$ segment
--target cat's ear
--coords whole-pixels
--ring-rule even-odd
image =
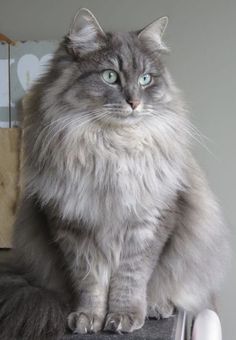
[[[94,15],[86,8],[81,8],[75,16],[73,21],[71,25],[69,33],[67,37],[68,39],[69,46],[75,54],[84,55],[94,51],[101,48],[105,43],[105,39],[106,35]]]
[[[167,26],[168,22],[168,18],[169,17],[165,16],[156,20],[147,26],[145,28],[138,32],[138,38],[143,41],[147,43],[150,47],[155,49],[157,48],[162,51],[168,51],[168,49],[164,42],[163,43],[162,37]]]

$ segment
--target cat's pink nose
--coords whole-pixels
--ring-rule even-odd
[[[127,100],[128,104],[130,105],[133,110],[134,110],[139,106],[140,102],[140,100],[138,99],[129,99],[131,100]]]

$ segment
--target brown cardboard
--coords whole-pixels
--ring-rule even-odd
[[[20,192],[20,172],[21,162],[20,158],[21,142],[21,128],[0,128],[0,248],[10,248],[11,246],[12,227],[15,219],[16,210]]]

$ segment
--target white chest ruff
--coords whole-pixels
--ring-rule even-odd
[[[60,215],[67,220],[76,220],[83,219],[87,224],[96,225],[107,225],[110,229],[125,222],[140,220],[153,209],[160,209],[168,207],[168,201],[175,192],[180,182],[180,165],[172,163],[158,150],[157,144],[151,135],[144,134],[142,129],[121,134],[100,134],[89,131],[79,137],[69,136],[62,151],[58,153],[56,164],[58,171],[58,175],[49,177],[47,173],[44,174],[39,183],[37,183],[42,201],[50,201],[58,207]],[[63,163],[59,165],[63,158]],[[48,188],[52,188],[49,193]]]
[[[146,157],[138,159],[125,157],[126,158],[102,159],[93,158],[92,162],[84,167],[78,167],[64,183],[64,187],[58,198],[59,205],[64,217],[70,220],[82,219],[92,225],[108,224],[111,228],[114,225],[120,224],[131,219],[142,219],[146,212],[155,207],[162,208],[171,193],[170,186],[174,183],[168,183],[168,181],[161,178],[153,158],[148,161]]]

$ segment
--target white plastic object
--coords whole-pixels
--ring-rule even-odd
[[[207,309],[204,310],[198,314],[194,322],[192,336],[192,340],[222,340],[222,333],[220,321],[218,316],[214,311]]]

